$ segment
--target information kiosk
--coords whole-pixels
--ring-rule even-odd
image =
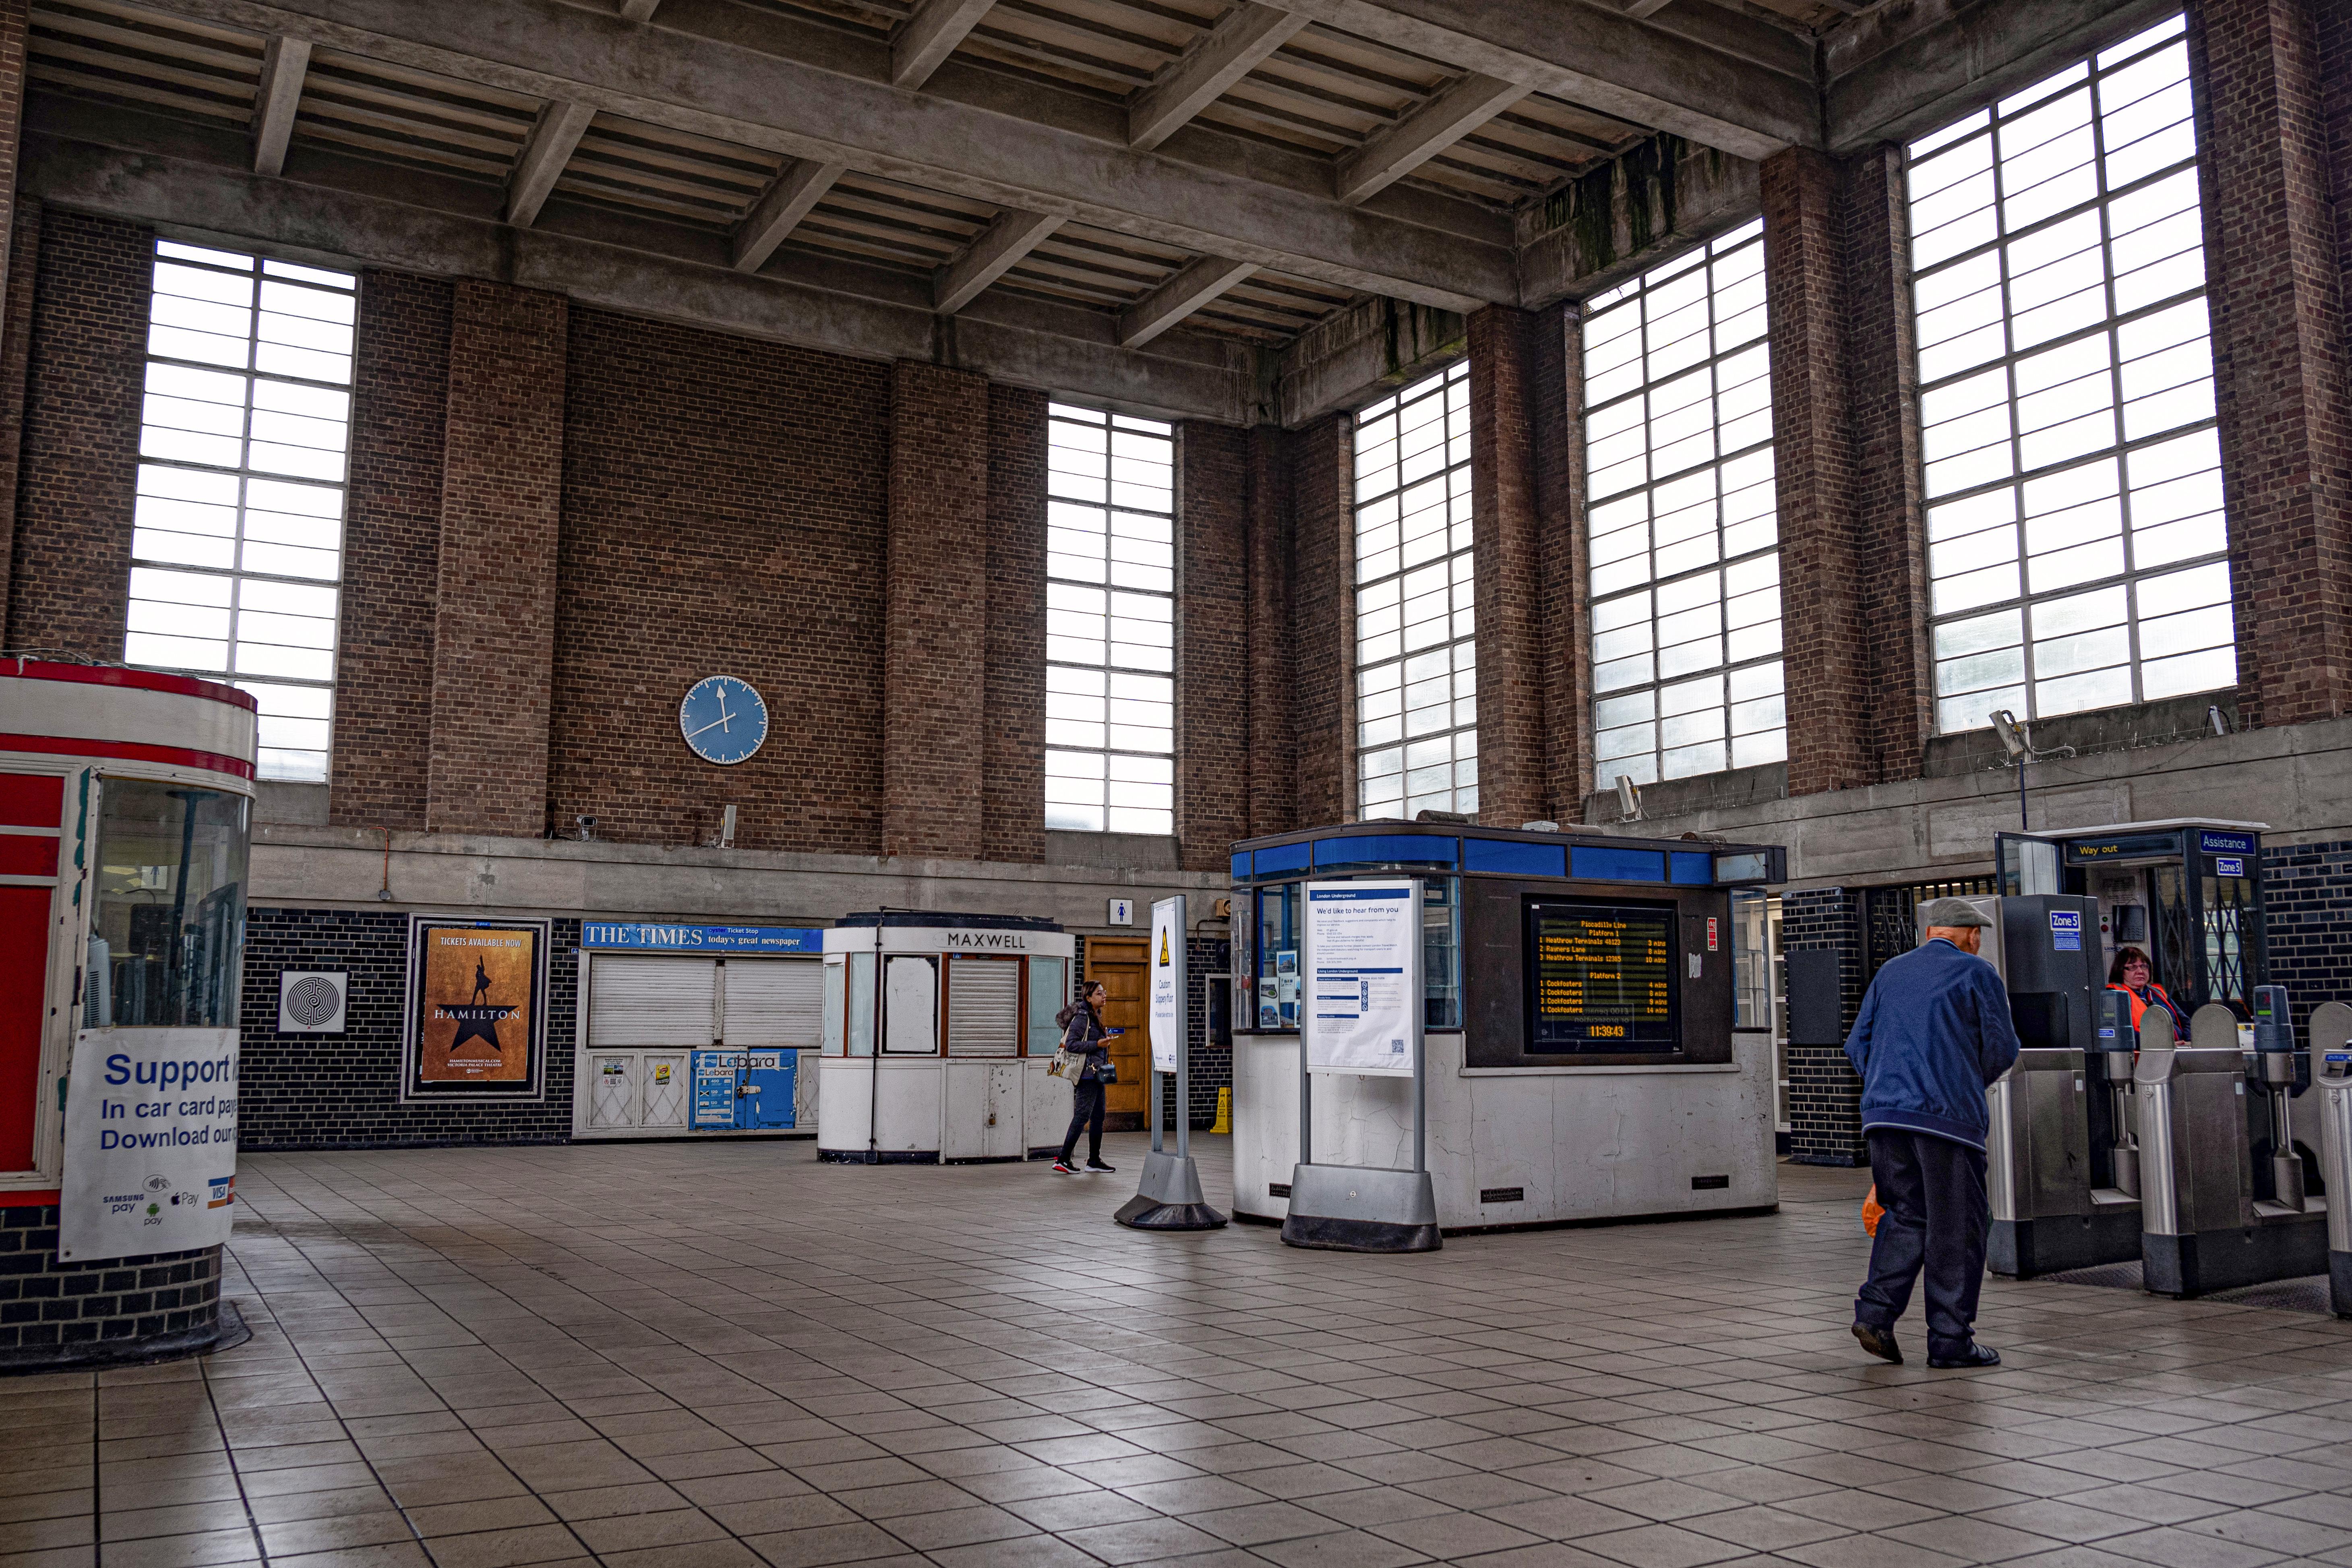
[[[1374,821],[1250,840],[1234,846],[1234,1200],[1241,1218],[1278,1223],[1289,1218],[1292,1176],[1301,1159],[1300,1018],[1334,977],[1309,973],[1303,893],[1307,884],[1411,878],[1420,888],[1424,1155],[1440,1232],[1759,1209],[1776,1204],[1771,1024],[1763,954],[1738,948],[1732,901],[1785,878],[1785,852],[1775,847]],[[1306,1140],[1315,1165],[1412,1172],[1416,1125],[1414,1074],[1369,1072],[1363,1061],[1311,1076]],[[1349,1045],[1358,1054],[1381,1047],[1386,1037]]]
[[[832,1163],[926,1163],[1020,1160],[1054,1154],[1071,1114],[1071,1091],[1046,1072],[1061,1035],[1055,1016],[1069,998],[1076,940],[1050,920],[922,910],[856,914],[823,931],[824,981],[817,1121],[819,1158]]]

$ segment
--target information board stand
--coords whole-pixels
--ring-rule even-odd
[[[1146,1088],[1152,1140],[1136,1194],[1113,1216],[1119,1224],[1134,1228],[1162,1230],[1210,1229],[1226,1226],[1228,1217],[1206,1205],[1189,1147],[1189,1031],[1186,900],[1180,895],[1153,903],[1147,965],[1150,1054]],[[1173,1073],[1178,1108],[1177,1147],[1172,1154],[1164,1149],[1161,1075]]]
[[[1370,1252],[1430,1251],[1441,1247],[1433,1182],[1426,1165],[1426,1092],[1423,1002],[1422,890],[1417,879],[1308,882],[1304,886],[1299,1162],[1295,1168],[1282,1241],[1297,1247]],[[1318,1164],[1313,1160],[1311,1081],[1316,1071],[1411,1079],[1412,1164],[1410,1169]]]

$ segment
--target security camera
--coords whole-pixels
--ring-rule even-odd
[[[597,819],[593,815],[575,816],[574,821],[577,827],[579,840],[584,842],[592,840]]]

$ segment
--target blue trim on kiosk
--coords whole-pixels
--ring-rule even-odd
[[[1431,871],[1690,887],[1753,887],[1786,881],[1786,849],[1777,846],[1726,845],[1694,850],[1685,840],[1641,840],[1612,836],[1487,829],[1460,835],[1398,829],[1406,826],[1379,823],[1352,825],[1243,843],[1233,849],[1232,872],[1235,883],[1291,879],[1307,874],[1373,870]]]

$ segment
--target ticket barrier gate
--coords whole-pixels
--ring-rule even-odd
[[[2332,1001],[2315,1009],[2307,1026],[2308,1054],[2322,1110],[2321,1160],[2330,1195],[2341,1190],[2333,1185],[2352,1173],[2352,1006]],[[2352,1200],[2329,1205],[2327,1265],[2332,1310],[2338,1318],[2352,1318]]]
[[[2178,1045],[2171,1018],[2158,1006],[2143,1016],[2134,1086],[2140,1150],[2143,1281],[2147,1291],[2178,1298],[2328,1271],[2331,1219],[2327,1197],[2313,1193],[2294,1142],[2293,1098],[2309,1079],[2309,1056],[2294,1049],[2284,986],[2262,986],[2256,992],[2255,1050],[2239,1048],[2235,1014],[2211,1004],[2192,1018],[2190,1045]]]
[[[2129,997],[2105,990],[2099,962],[2096,902],[2084,896],[2034,894],[1969,900],[1993,922],[1980,952],[2000,973],[2021,1050],[2013,1068],[1989,1087],[1988,1190],[1991,1220],[1987,1247],[1989,1267],[1999,1275],[2025,1278],[2136,1258],[2140,1253],[2137,1152],[2127,1095],[2131,1070]]]

